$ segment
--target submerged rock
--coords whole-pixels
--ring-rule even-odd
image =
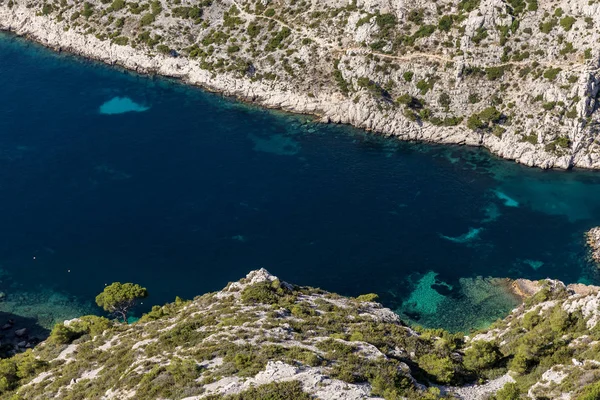
[[[26,328],[22,328],[15,331],[15,336],[19,337],[23,337],[27,335],[27,330]]]

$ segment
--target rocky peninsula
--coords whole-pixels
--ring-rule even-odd
[[[596,399],[600,388],[600,287],[565,284],[558,281],[517,281],[517,286],[529,288],[524,303],[486,330],[464,335],[406,326],[395,313],[375,302],[377,296],[372,294],[351,298],[308,287],[301,287],[282,281],[262,269],[250,272],[244,279],[229,284],[221,291],[202,295],[190,301],[178,299],[173,303],[155,307],[138,321],[129,325],[97,316],[85,316],[57,324],[48,339],[34,348],[0,361],[0,396],[12,399],[231,399],[434,399],[439,398],[482,399],[555,398],[586,400]]]
[[[384,0],[332,0],[327,2],[248,0],[164,0],[142,1],[108,0],[58,0],[48,1],[0,0],[0,28],[32,39],[44,45],[141,72],[167,76],[268,107],[319,116],[324,122],[345,123],[402,139],[483,146],[499,156],[542,168],[600,168],[597,101],[599,76],[600,3],[594,1],[566,0],[539,3],[535,0],[452,0],[403,2]]]

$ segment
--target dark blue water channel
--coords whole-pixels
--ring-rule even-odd
[[[92,300],[107,282],[131,281],[145,285],[152,295],[148,302],[157,304],[218,289],[261,266],[289,282],[320,287],[346,295],[377,292],[382,302],[417,323],[460,329],[477,326],[501,316],[515,304],[485,277],[559,278],[568,282],[598,282],[597,268],[588,262],[583,231],[600,223],[600,175],[589,171],[562,172],[531,169],[495,157],[480,149],[405,143],[375,136],[349,127],[316,124],[306,117],[264,110],[163,79],[140,76],[70,56],[60,55],[9,35],[0,36],[0,265],[11,282],[20,282],[22,290],[45,287],[83,301]]]

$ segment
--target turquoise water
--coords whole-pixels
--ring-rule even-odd
[[[481,149],[406,143],[370,135],[351,127],[316,124],[308,117],[263,110],[163,79],[145,77],[49,51],[8,35],[0,35],[0,263],[5,275],[0,287],[9,297],[21,292],[55,291],[84,306],[109,282],[130,280],[147,286],[152,296],[143,307],[218,289],[261,266],[286,280],[351,295],[379,292],[381,301],[415,323],[458,329],[480,326],[506,313],[514,305],[488,277],[558,278],[570,282],[599,282],[596,266],[589,264],[582,232],[600,222],[600,175],[592,172],[539,171],[498,159]]]

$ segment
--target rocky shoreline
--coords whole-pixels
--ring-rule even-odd
[[[591,252],[591,257],[596,263],[600,263],[600,227],[595,227],[586,232],[587,243],[590,248]]]
[[[66,398],[76,394],[83,398],[185,398],[190,400],[255,398],[334,399],[357,400],[379,398],[434,399],[450,397],[467,400],[476,400],[495,394],[500,398],[515,398],[514,393],[531,398],[580,398],[596,389],[600,378],[597,357],[600,351],[598,336],[600,288],[591,286],[578,288],[551,279],[535,282],[517,281],[522,286],[529,286],[527,301],[487,329],[468,336],[406,326],[394,312],[373,301],[370,295],[348,298],[314,288],[298,286],[282,281],[262,269],[251,272],[239,281],[229,283],[223,290],[154,308],[137,322],[127,325],[95,316],[85,316],[57,325],[48,339],[30,351],[15,355],[10,361],[17,367],[28,364],[33,357],[38,360],[20,379],[1,389],[0,394],[10,394],[29,399]],[[0,370],[0,380],[7,374]]]
[[[596,153],[592,131],[582,122],[559,121],[562,127],[556,126],[554,135],[564,131],[563,142],[555,138],[551,145],[566,143],[571,147],[550,152],[544,140],[525,140],[517,135],[518,128],[507,125],[499,130],[516,133],[493,135],[478,129],[469,129],[463,124],[452,126],[439,126],[420,119],[410,121],[405,110],[386,106],[380,99],[360,94],[353,98],[343,96],[338,91],[326,86],[317,93],[300,90],[296,81],[274,80],[259,80],[245,74],[211,71],[199,60],[184,56],[174,51],[164,54],[139,46],[121,45],[97,35],[85,33],[70,26],[67,18],[46,15],[37,7],[13,1],[0,3],[0,30],[10,31],[58,51],[65,51],[112,65],[118,65],[135,72],[177,78],[186,83],[267,107],[298,113],[316,115],[323,122],[348,124],[378,133],[397,137],[403,140],[413,140],[446,144],[468,145],[485,147],[498,156],[532,166],[544,168],[600,168],[600,156]],[[573,92],[578,103],[573,103],[580,116],[588,116],[588,123],[595,120],[595,98],[598,88],[595,72],[597,67],[582,67],[575,64],[570,69],[577,77],[577,90]],[[445,74],[452,82],[469,63],[463,60]],[[535,87],[553,95],[557,100],[564,96],[545,84],[539,84]],[[346,56],[373,57],[360,49],[346,52]],[[405,65],[419,68],[423,62],[412,60]],[[458,97],[465,95],[458,86],[452,89]],[[326,43],[318,52],[331,52]],[[560,100],[544,104],[565,103]],[[319,43],[320,38],[312,38],[313,42]],[[475,16],[471,13],[467,22]]]

